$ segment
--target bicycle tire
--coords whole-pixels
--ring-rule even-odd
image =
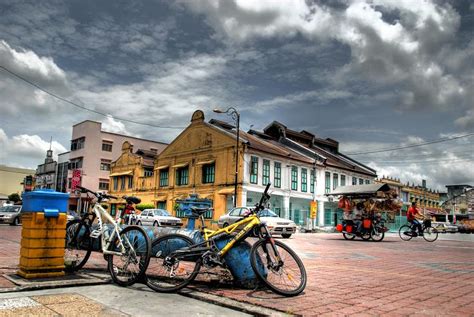
[[[385,232],[383,231],[379,231],[377,227],[375,225],[371,232],[371,239],[376,242],[379,242],[383,240],[384,238]]]
[[[434,228],[430,226],[429,227],[425,227],[423,230],[423,238],[428,242],[433,242],[437,240],[438,236],[438,231]]]
[[[200,258],[195,261],[190,260],[182,261],[177,261],[172,272],[170,265],[165,264],[165,258],[172,252],[176,250],[194,245],[193,240],[186,236],[178,234],[169,234],[156,239],[152,242],[152,255],[146,275],[146,285],[155,291],[164,293],[175,292],[185,287],[194,280],[199,272],[201,266],[201,262]],[[180,273],[174,275],[171,273],[176,271]]]
[[[250,257],[251,265],[256,275],[269,289],[278,294],[285,296],[295,296],[301,293],[305,289],[307,277],[305,268],[301,260],[291,248],[279,241],[274,241],[284,265],[277,269],[272,268],[275,255],[273,254],[273,249],[270,244],[270,240],[265,239],[261,239],[252,246]],[[284,289],[278,286],[278,284],[272,281],[272,278],[269,278],[270,274],[280,275],[280,279],[285,277],[293,284],[291,289]],[[293,281],[294,277],[290,273],[294,273],[299,274],[299,282],[295,283]],[[292,261],[296,264],[297,268],[291,269],[292,272],[290,272],[288,268]],[[263,263],[270,261],[270,263]]]
[[[354,235],[356,234],[343,233],[343,235],[344,239],[349,240],[354,240],[356,236]]]
[[[406,235],[405,232],[410,231],[411,231],[411,227],[408,225],[402,225],[399,229],[399,234],[400,238],[404,241],[408,241],[412,239],[414,237],[410,235]]]
[[[90,226],[81,220],[78,219],[68,222],[66,226],[65,249],[64,259],[65,263],[65,272],[75,272],[82,268],[87,262],[92,251],[92,240],[90,236]],[[80,231],[84,230],[84,232]]]
[[[119,235],[124,246],[126,253],[119,256],[111,254],[107,255],[108,265],[108,269],[113,281],[120,286],[129,286],[143,279],[150,260],[151,250],[151,242],[146,232],[142,227],[136,226],[127,226],[121,231]],[[120,252],[120,248],[119,237],[115,237],[111,244],[110,250],[113,251]],[[130,271],[129,267],[131,263],[134,266]],[[116,264],[120,261],[123,261],[123,264]]]

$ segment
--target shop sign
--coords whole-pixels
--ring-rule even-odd
[[[78,185],[79,187],[81,183],[81,170],[76,169],[74,170],[73,171],[71,183],[71,190],[74,191]]]

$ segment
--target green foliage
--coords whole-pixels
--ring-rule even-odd
[[[141,211],[143,211],[145,209],[151,209],[155,208],[154,204],[150,203],[141,203],[137,205],[136,204],[135,208]]]
[[[22,200],[21,199],[21,198],[19,194],[17,193],[13,193],[9,195],[8,196],[8,200],[13,202],[16,203]]]

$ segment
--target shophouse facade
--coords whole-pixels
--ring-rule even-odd
[[[239,132],[240,141],[238,147],[239,160],[238,175],[237,206],[253,206],[258,202],[266,184],[270,181],[272,195],[268,206],[283,217],[291,219],[305,227],[332,225],[333,214],[337,211],[337,204],[331,201],[326,195],[339,185],[350,184],[354,178],[355,183],[371,183],[376,175],[374,171],[344,156],[337,151],[338,143],[330,139],[318,139],[306,132],[299,133],[285,128],[283,136],[278,134],[282,125],[274,122],[262,132],[253,131]],[[196,111],[188,127],[159,155],[155,164],[157,190],[155,197],[156,204],[171,211],[175,209],[176,200],[186,198],[191,194],[197,194],[201,198],[207,198],[213,200],[214,212],[210,222],[215,221],[233,206],[234,191],[236,135],[236,127],[213,119],[206,124],[203,111]],[[311,201],[317,201],[319,210],[317,219],[311,220],[309,211]],[[299,138],[311,141],[307,144],[303,143]],[[333,149],[325,149],[324,145],[332,145]]]
[[[417,203],[417,207],[423,212],[435,214],[443,212],[441,205],[439,192],[426,187],[422,185],[410,185],[407,183],[403,188],[404,191],[408,192],[408,198],[410,203],[415,202]]]
[[[154,176],[154,162],[157,156],[155,152],[149,150],[137,149],[134,153],[134,148],[130,142],[125,141],[122,146],[122,153],[116,160],[111,163],[110,178],[110,183],[109,194],[118,197],[119,199],[110,201],[110,215],[115,216],[119,210],[125,206],[125,201],[122,197],[125,195],[139,197],[143,203],[154,204],[155,183]]]
[[[71,145],[69,156],[68,181],[68,192],[74,184],[78,184],[94,191],[108,191],[110,186],[109,176],[111,163],[121,155],[122,151],[122,144],[127,140],[134,148],[147,150],[155,152],[158,154],[168,145],[166,143],[149,140],[103,131],[100,122],[87,120],[73,126]],[[70,209],[76,210],[78,203],[78,197],[71,191]]]
[[[57,161],[54,161],[53,156],[53,152],[50,148],[47,152],[45,160],[43,164],[38,165],[35,175],[35,189],[56,189],[56,175]]]
[[[68,189],[68,176],[69,156],[70,152],[68,151],[69,152],[59,153],[58,158],[56,170],[56,191],[66,193]]]

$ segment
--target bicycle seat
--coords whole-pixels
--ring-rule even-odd
[[[122,198],[126,200],[127,203],[132,204],[132,203],[135,204],[139,204],[141,201],[141,199],[137,197],[133,196],[123,196]]]
[[[195,207],[191,207],[191,211],[192,213],[197,215],[199,216],[207,212],[210,208],[203,208]]]

